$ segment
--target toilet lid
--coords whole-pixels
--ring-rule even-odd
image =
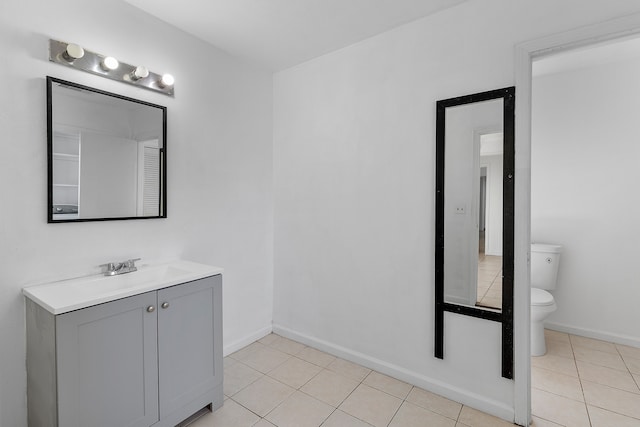
[[[531,288],[531,305],[543,306],[550,305],[554,304],[554,297],[548,292],[542,289],[535,288]]]

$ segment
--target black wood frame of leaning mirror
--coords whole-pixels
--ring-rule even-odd
[[[166,138],[167,132],[167,108],[163,106],[86,86],[56,78],[47,76],[46,80],[47,102],[47,146],[48,168],[48,194],[47,213],[48,223],[59,223],[118,220],[163,218],[167,218],[167,142]],[[153,201],[152,207],[157,205],[157,215],[138,211],[135,215],[126,214],[122,215],[118,214],[112,216],[68,217],[74,215],[57,215],[54,211],[54,142],[55,132],[54,111],[55,105],[53,89],[55,85],[68,88],[75,91],[85,92],[107,97],[110,102],[122,102],[126,105],[149,107],[152,115],[161,116],[161,120],[154,120],[155,127],[154,134],[159,132],[157,144],[157,157],[158,183],[153,185],[158,187],[157,201]],[[145,167],[141,164],[140,168]]]
[[[514,265],[514,213],[515,135],[515,86],[501,89],[437,101],[436,128],[436,207],[435,278],[435,358],[444,359],[444,313],[449,312],[502,323],[502,377],[513,379],[513,287]],[[503,99],[503,163],[502,262],[502,311],[493,311],[465,305],[460,305],[445,301],[444,294],[445,228],[445,121],[447,108],[498,99]]]

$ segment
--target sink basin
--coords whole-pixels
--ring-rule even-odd
[[[107,276],[101,275],[96,277],[92,276],[84,280],[77,282],[68,284],[68,291],[83,294],[108,293],[135,288],[149,283],[158,282],[163,283],[174,278],[183,276],[188,274],[188,271],[171,265],[163,265],[149,268],[141,267],[135,272],[111,276]]]
[[[53,314],[59,314],[118,299],[200,279],[223,273],[221,268],[185,261],[174,261],[169,263],[150,265],[142,265],[135,272],[111,276],[96,275],[66,280],[23,288],[23,294]]]

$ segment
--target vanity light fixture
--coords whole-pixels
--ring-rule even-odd
[[[103,59],[101,63],[101,68],[105,71],[107,72],[116,70],[119,66],[119,62],[116,58],[109,56]]]
[[[56,63],[100,76],[134,85],[143,88],[168,95],[173,97],[175,80],[172,75],[154,73],[142,65],[132,65],[120,62],[115,57],[103,55],[84,49],[81,45],[49,39],[49,60]]]
[[[149,71],[146,67],[142,66],[138,66],[130,73],[129,77],[130,75],[131,80],[136,81],[143,79],[149,76]]]
[[[68,63],[73,63],[77,59],[79,59],[83,57],[85,53],[84,49],[80,45],[74,44],[68,44],[65,50],[61,53],[61,57]]]
[[[175,80],[172,74],[164,74],[158,82],[159,85],[164,88],[173,86]]]

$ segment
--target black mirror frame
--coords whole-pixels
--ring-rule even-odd
[[[513,379],[514,352],[513,345],[513,293],[514,271],[514,190],[515,168],[515,86],[438,101],[436,105],[436,195],[435,230],[436,234],[435,249],[435,344],[434,357],[444,359],[444,311],[498,322],[502,323],[502,378]],[[503,159],[503,244],[502,312],[497,312],[444,302],[444,213],[445,181],[445,110],[450,107],[491,100],[503,98],[503,142],[504,146]]]
[[[167,107],[105,91],[49,76],[46,76],[46,83],[47,111],[47,155],[48,159],[47,192],[47,207],[48,211],[47,218],[47,223],[63,223],[122,220],[167,218],[167,212]],[[160,151],[161,162],[160,165],[162,175],[160,184],[161,186],[160,215],[152,216],[113,217],[103,218],[90,218],[62,219],[54,220],[52,208],[53,203],[53,108],[52,87],[53,83],[57,83],[72,87],[152,107],[162,110],[162,127],[163,141]]]

